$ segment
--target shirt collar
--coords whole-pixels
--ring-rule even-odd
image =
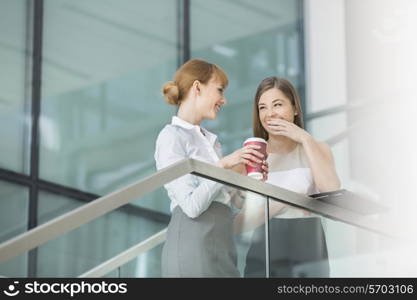
[[[174,116],[173,115],[171,124],[174,125],[187,129],[199,129],[200,127],[201,126],[195,125],[194,125],[176,116]]]
[[[188,122],[176,116],[173,116],[172,119],[171,124],[174,125],[181,127],[185,129],[192,130],[196,130],[197,132],[202,131],[207,138],[213,146],[217,138],[217,136],[204,128],[200,127],[199,125],[195,125]]]

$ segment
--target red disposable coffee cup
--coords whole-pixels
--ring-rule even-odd
[[[252,144],[255,145],[261,146],[261,148],[256,150],[264,155],[264,158],[261,160],[265,160],[267,156],[266,147],[267,143],[264,139],[255,137],[251,137],[253,138],[248,138],[243,144],[244,146]],[[258,180],[264,179],[263,178],[263,174],[262,163],[252,162],[256,164],[256,166],[254,167],[250,165],[246,165],[247,176],[249,176]]]

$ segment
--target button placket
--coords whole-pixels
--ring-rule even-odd
[[[205,146],[205,147],[213,162],[219,161],[218,160],[219,158],[213,147],[207,137],[204,135],[199,127],[195,127],[195,129],[199,137],[202,141]]]

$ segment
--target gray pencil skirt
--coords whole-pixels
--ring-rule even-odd
[[[236,249],[234,241],[232,228],[233,220],[231,209],[227,206],[218,202],[212,202],[208,209],[198,217],[193,219],[189,218],[178,205],[174,210],[168,227],[167,238],[162,253],[162,277],[241,277],[237,267],[237,262]]]
[[[269,228],[270,238],[270,277],[329,277],[330,270],[329,265],[327,247],[325,236],[320,218],[316,217],[306,218],[282,219],[274,218],[270,220]],[[265,277],[265,227],[261,226],[253,233],[253,241],[247,255],[245,273],[245,277]]]

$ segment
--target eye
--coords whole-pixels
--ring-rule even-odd
[[[282,106],[282,103],[276,103],[274,106],[276,107],[277,106]]]
[[[222,95],[224,91],[224,89],[222,88],[218,88],[218,90]]]
[[[263,106],[258,108],[260,110],[262,110],[266,107]]]

